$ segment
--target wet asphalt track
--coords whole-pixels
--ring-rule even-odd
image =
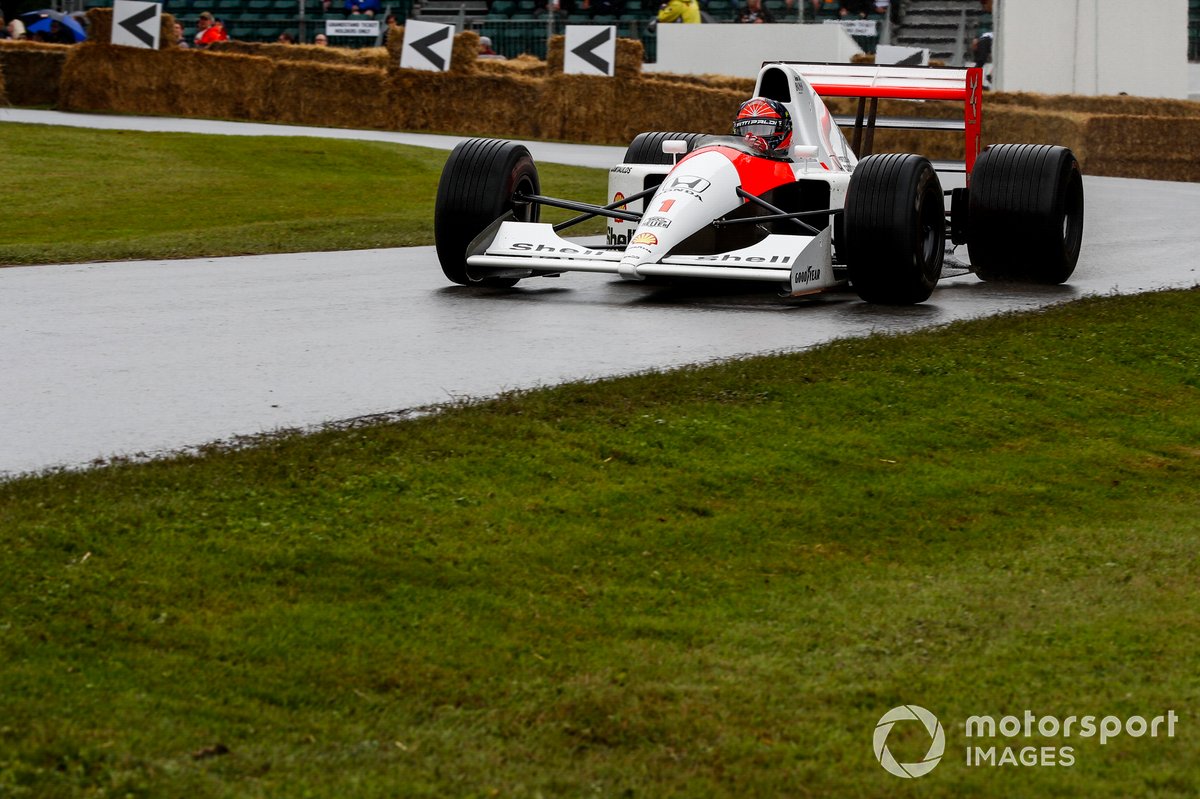
[[[5,268],[0,276],[0,474],[85,464],[98,457],[160,453],[234,436],[348,419],[514,389],[765,352],[792,350],[875,331],[904,331],[1012,310],[1027,310],[1092,294],[1129,293],[1200,284],[1200,185],[1087,177],[1087,219],[1083,254],[1075,275],[1066,287],[1030,288],[983,284],[971,275],[943,282],[925,305],[901,309],[869,306],[848,292],[807,300],[781,300],[769,294],[653,288],[590,274],[533,280],[506,291],[461,288],[446,284],[430,247],[213,259]],[[536,155],[542,160],[612,163],[612,148],[569,149],[556,145]],[[14,119],[12,111],[0,108],[0,122]]]

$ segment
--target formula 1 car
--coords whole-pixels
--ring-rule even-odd
[[[609,176],[609,203],[602,206],[542,196],[536,166],[525,146],[504,140],[470,139],[456,146],[443,169],[435,209],[436,250],[446,278],[461,285],[510,286],[527,277],[554,277],[569,271],[608,273],[627,279],[723,278],[777,284],[785,296],[802,296],[849,286],[865,301],[896,306],[926,301],[939,278],[971,271],[984,280],[1016,280],[1050,284],[1066,282],[1076,266],[1082,239],[1084,203],[1080,166],[1071,151],[1061,146],[1000,144],[980,151],[981,75],[978,69],[767,62],[759,72],[754,95],[782,103],[791,116],[793,137],[785,153],[768,153],[743,136],[656,132],[639,134]],[[939,162],[938,169],[965,171],[967,187],[944,192],[934,163],[917,154],[870,154],[874,130],[885,126],[965,130],[965,160],[959,165]],[[962,101],[963,120],[878,117],[879,98]],[[586,246],[559,236],[561,230],[599,215],[609,218],[607,244]],[[854,119],[832,115],[821,96],[858,97],[858,112]],[[580,214],[555,226],[538,222],[542,205],[574,210]],[[965,246],[970,260],[943,265],[947,241]],[[853,148],[838,125],[853,126]]]

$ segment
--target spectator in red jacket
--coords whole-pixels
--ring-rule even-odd
[[[211,12],[205,11],[199,15],[197,23],[198,32],[195,37],[195,48],[206,48],[215,42],[228,40],[228,36],[222,23],[216,20]]]

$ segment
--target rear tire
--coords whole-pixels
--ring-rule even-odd
[[[497,219],[511,210],[519,221],[537,222],[540,208],[532,203],[515,203],[514,193],[539,194],[540,184],[537,169],[527,148],[515,142],[491,139],[470,139],[459,144],[453,149],[443,169],[438,188],[434,216],[436,251],[443,271],[447,278],[456,284],[507,287],[515,285],[519,278],[491,278],[473,279],[468,273],[466,261],[468,247],[473,240]]]
[[[705,134],[693,133],[667,132],[648,132],[637,135],[627,149],[623,163],[630,164],[673,165],[676,156],[662,152],[662,142],[672,140],[681,140],[687,142],[687,153],[693,150],[697,141],[702,138]]]
[[[1084,211],[1083,185],[1078,161],[1070,150],[1059,145],[992,145],[976,161],[970,184],[967,240],[969,257],[977,275],[985,281],[1023,281],[1047,284],[1061,284],[1074,272],[1082,242]]]
[[[940,276],[944,251],[945,231],[945,214],[942,188],[929,159],[913,154],[880,154],[866,157],[858,163],[849,183],[844,214],[845,259],[852,287],[864,301],[878,304],[907,305],[923,302],[930,296]]]

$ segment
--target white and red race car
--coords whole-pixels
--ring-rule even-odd
[[[462,285],[510,286],[527,277],[554,277],[569,271],[609,273],[625,279],[718,278],[774,284],[787,296],[801,296],[849,286],[867,302],[901,305],[926,301],[940,278],[970,270],[985,280],[1019,280],[1050,284],[1066,282],[1076,266],[1082,240],[1084,201],[1080,165],[1070,150],[1056,145],[1001,144],[980,151],[982,91],[979,69],[768,62],[759,73],[754,94],[784,103],[793,122],[792,144],[784,154],[770,154],[738,136],[644,132],[633,140],[622,163],[609,170],[609,203],[602,206],[542,196],[536,166],[524,145],[502,140],[472,138],[452,151],[441,176],[435,210],[436,251],[446,277]],[[874,130],[885,126],[964,130],[966,159],[957,165],[912,154],[870,154]],[[963,119],[879,118],[880,98],[961,101]],[[607,244],[587,246],[560,236],[561,230],[599,215],[609,217]],[[837,118],[821,96],[859,97],[857,117]],[[580,215],[556,225],[537,222],[541,205],[577,210]],[[938,170],[966,172],[966,186],[943,192]],[[944,264],[947,242],[966,246],[970,259]],[[853,127],[853,147],[838,125]]]

